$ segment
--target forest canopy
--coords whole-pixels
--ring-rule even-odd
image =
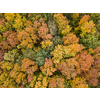
[[[0,88],[99,88],[100,86],[100,27],[100,14],[98,13],[0,13]]]

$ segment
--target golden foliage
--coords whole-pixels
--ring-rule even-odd
[[[18,32],[17,36],[18,38],[21,43],[20,45],[21,45],[28,48],[32,48],[34,43],[36,43],[39,38],[38,37],[35,32],[35,31],[34,27],[30,26],[29,26],[24,29],[26,30],[20,31]]]
[[[48,77],[47,76],[43,76],[41,73],[38,77],[34,88],[46,88],[48,84]]]
[[[75,78],[72,78],[74,79],[69,81],[73,89],[74,88],[88,88],[88,84],[86,82],[84,78],[79,77]]]
[[[48,39],[49,40],[45,40],[41,42],[42,48],[45,49],[48,47],[52,46],[53,44],[53,42]]]
[[[13,69],[13,63],[8,61],[4,61],[4,60],[0,62],[0,68],[4,70],[8,70],[8,71],[12,69]]]
[[[75,42],[75,44],[78,43],[79,39],[80,38],[75,37],[77,36],[72,33],[70,34],[65,35],[67,36],[63,36],[64,45],[74,44]]]
[[[92,34],[92,36],[95,32],[96,34],[96,28],[94,23],[92,22],[94,21],[88,21],[90,22],[86,22],[82,24],[80,28],[81,32],[81,35],[80,33],[81,38],[85,38],[83,37],[87,34]]]
[[[68,34],[71,30],[71,28],[69,24],[68,26],[69,22],[66,17],[64,17],[62,13],[56,13],[58,14],[54,14],[54,20],[55,20],[57,24],[59,29],[59,33],[63,34],[64,35]]]
[[[89,15],[84,15],[78,24],[80,25],[88,21],[90,17]]]

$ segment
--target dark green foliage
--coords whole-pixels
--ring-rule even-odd
[[[40,66],[43,66],[45,61],[45,58],[43,57],[37,57],[36,60],[36,64]]]
[[[28,13],[20,13],[21,16],[23,16],[27,17]]]
[[[97,30],[100,31],[100,20],[99,20],[96,25]]]
[[[36,55],[35,51],[34,51],[31,49],[26,49],[26,51],[25,49],[19,57],[18,55],[18,60],[17,58],[16,63],[19,63],[17,64],[21,63],[21,59],[22,60],[25,58],[29,58],[31,60],[35,60],[36,59]]]
[[[36,59],[36,55],[35,51],[34,51],[31,49],[26,49],[26,50],[22,52],[24,57],[27,58],[32,59],[30,60],[35,60]]]
[[[54,44],[51,46],[46,48],[45,50],[49,53],[54,50],[55,47]]]
[[[65,86],[67,87],[64,88],[72,88],[71,85],[67,82],[65,82]]]
[[[92,16],[90,17],[91,19],[91,21],[92,19],[95,24],[98,31],[100,31],[100,13],[92,13],[88,15]]]
[[[90,15],[92,20],[93,20],[96,25],[99,19],[100,21],[100,13],[91,13]]]
[[[17,57],[19,58],[16,60],[16,63],[20,64],[22,62],[20,61],[24,59],[24,55],[21,55]]]
[[[47,14],[48,16],[48,20],[52,20],[53,18],[53,13],[49,13]]]
[[[32,88],[28,85],[30,84],[25,84],[27,85],[23,88]]]
[[[60,45],[64,44],[63,43],[63,41],[61,37],[59,36],[55,36],[52,40],[53,42],[54,47],[55,46],[59,44]]]
[[[86,35],[83,39],[79,39],[79,43],[82,43],[84,47],[85,46],[87,48],[93,48],[93,49],[97,47],[99,44],[100,46],[100,41],[99,41],[97,36],[93,35]]]
[[[45,57],[46,58],[52,57],[51,56],[46,50],[42,49],[41,50],[37,52],[36,57],[36,64],[40,66],[43,66],[45,61]]]
[[[0,33],[0,44],[3,40],[4,42],[4,39],[2,35]]]
[[[74,13],[70,15],[71,17],[70,26],[71,24],[72,29],[74,29],[74,27],[78,26],[79,14],[80,13]]]
[[[47,13],[29,13],[28,15],[28,19],[32,21],[33,22],[36,20],[40,19],[41,17],[45,20],[43,21],[47,21],[48,15]]]
[[[59,45],[57,44],[62,45],[63,43],[63,41],[61,37],[60,36],[56,36],[54,37],[53,37],[51,41],[53,41],[53,45],[49,47],[46,48],[46,50],[48,53],[49,55],[50,53],[50,52],[54,50],[55,46]]]
[[[50,52],[54,50],[55,46],[59,44],[60,45],[64,44],[63,43],[63,41],[61,37],[60,36],[56,36],[54,37],[53,37],[51,41],[53,41],[53,45],[49,47],[46,48],[46,50],[50,55]]]
[[[57,28],[55,22],[53,20],[49,20],[48,23],[48,27],[51,35],[53,36],[57,35]]]

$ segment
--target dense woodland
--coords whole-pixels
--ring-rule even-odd
[[[0,13],[0,88],[99,88],[100,86],[100,14],[98,13]]]

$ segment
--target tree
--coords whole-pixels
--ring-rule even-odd
[[[57,28],[54,20],[50,20],[49,19],[48,24],[49,31],[52,36],[56,36],[57,34]]]
[[[53,62],[51,58],[47,59],[46,57],[45,61],[44,66],[41,66],[40,68],[43,74],[47,76],[49,76],[53,75],[53,74],[56,70],[56,68],[54,68]]]
[[[5,50],[3,49],[10,50],[15,47],[16,47],[16,46],[19,42],[17,37],[17,33],[13,31],[5,31],[7,32],[3,33],[3,37],[6,39],[0,43],[0,49]]]
[[[53,15],[55,16],[53,17],[59,29],[58,35],[59,34],[64,35],[68,34],[71,30],[71,28],[69,24],[69,22],[65,16],[64,17],[62,13],[58,13]]]
[[[40,49],[36,54],[36,64],[39,66],[43,66],[45,61],[45,57],[46,58],[52,57],[51,56],[48,51],[44,50],[45,49]]]
[[[76,58],[69,58],[71,59],[66,59],[66,61],[63,61],[58,64],[55,65],[55,68],[61,72],[63,76],[65,76],[67,80],[71,80],[69,79],[74,78],[78,75],[76,74],[80,74],[79,65],[79,63],[74,59]]]
[[[22,53],[24,58],[29,58],[31,60],[35,60],[36,58],[36,52],[34,50],[30,49],[25,49]]]
[[[73,78],[73,80],[70,80],[69,83],[71,84],[72,88],[88,88],[88,84],[87,84],[85,79],[80,77],[75,77],[77,78]]]
[[[49,80],[49,88],[64,88],[65,86],[64,82],[65,84],[65,79],[61,76],[56,75],[56,76],[51,77]]]
[[[35,63],[35,61],[32,61],[27,58],[25,58],[22,60],[21,67],[21,71],[22,71],[29,75],[33,75],[35,71],[39,70],[38,69],[38,67]]]
[[[33,48],[34,43],[37,43],[38,38],[39,39],[35,32],[35,31],[34,27],[30,26],[29,26],[24,29],[26,30],[19,31],[17,35],[18,38],[21,43],[19,44],[18,48],[20,49],[21,46],[28,49],[31,48],[29,49]]]
[[[89,54],[88,55],[87,51],[83,50],[85,51],[83,51],[79,54],[75,56],[76,58],[79,63],[81,73],[82,71],[85,72],[86,72],[90,70],[91,66],[92,65],[94,61],[93,57]]]
[[[80,38],[75,37],[77,36],[72,33],[70,34],[65,35],[67,36],[63,36],[63,41],[65,46],[66,45],[74,44],[78,43],[79,39]]]
[[[8,52],[5,50],[0,50],[0,60],[1,62],[4,58],[4,53]]]
[[[79,40],[79,43],[82,43],[87,49],[91,48],[95,49],[96,47],[100,45],[100,40],[99,40],[97,35],[88,35],[90,34],[87,35],[83,38]]]
[[[12,51],[8,51],[8,53],[4,53],[4,60],[6,60],[14,62],[16,58],[17,58],[19,54],[17,49],[13,49]]]
[[[51,52],[51,55],[54,57],[52,58],[54,61],[54,63],[59,63],[61,59],[70,57],[74,57],[77,53],[83,50],[85,48],[80,44],[72,44],[68,46],[59,45],[59,43],[56,47],[55,45],[55,49]]]

